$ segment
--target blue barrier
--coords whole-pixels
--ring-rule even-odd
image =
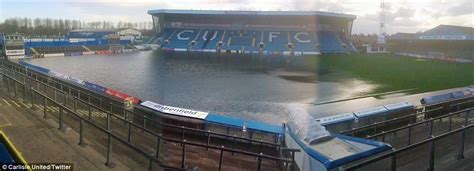
[[[252,120],[245,120],[241,118],[229,116],[222,115],[213,113],[209,113],[207,117],[205,119],[206,122],[223,125],[228,126],[230,126],[243,129],[245,124],[246,129],[276,134],[283,134],[283,131],[281,126],[270,124],[264,122]]]
[[[461,90],[463,91],[459,91],[448,93],[432,96],[422,98],[420,102],[422,103],[420,104],[428,105],[440,103],[453,100],[460,99],[466,97],[473,96],[473,92],[469,90]]]
[[[48,74],[50,70],[45,68],[41,67],[31,64],[28,63],[23,61],[24,60],[20,60],[19,62],[20,64],[25,66],[29,69],[35,70],[35,71],[43,73]]]
[[[87,82],[89,81],[84,81],[84,86],[90,90],[91,90],[101,93],[105,93],[107,89],[107,88],[101,86],[93,83]]]

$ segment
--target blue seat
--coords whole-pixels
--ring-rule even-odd
[[[347,52],[347,51],[341,44],[335,32],[329,31],[319,31],[318,34],[320,45],[321,52],[329,53],[336,52],[334,53],[341,52]]]

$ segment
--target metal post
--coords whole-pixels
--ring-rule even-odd
[[[78,99],[74,98],[74,112],[78,113],[77,112],[77,100]]]
[[[472,110],[471,110],[467,112],[466,111],[465,122],[465,126],[469,125],[468,124],[468,117]]]
[[[151,171],[153,170],[153,161],[151,157],[150,156],[149,162],[149,166],[148,170]]]
[[[54,90],[54,100],[57,101],[57,90],[56,89],[52,89]]]
[[[58,117],[59,123],[59,130],[63,130],[62,131],[64,130],[63,123],[63,110],[61,106],[57,106],[59,107],[59,114],[58,115],[59,119]]]
[[[132,126],[131,125],[133,124],[129,124],[128,127],[128,136],[127,140],[130,144],[131,138],[131,130]]]
[[[110,130],[110,113],[106,113],[107,117],[106,129],[109,130]]]
[[[432,137],[433,133],[433,123],[434,123],[432,119],[430,122],[430,129],[428,138]]]
[[[43,104],[44,106],[43,111],[44,113],[43,118],[47,118],[47,101],[46,97],[42,97],[44,98],[44,103]]]
[[[209,148],[207,147],[209,146],[211,137],[210,134],[211,131],[209,130],[206,131],[208,132],[207,135],[208,135],[207,140],[207,145],[206,150],[207,152]]]
[[[236,136],[234,133],[233,138],[232,150],[233,149],[235,149],[236,141]],[[232,155],[234,155],[234,152],[232,152]]]
[[[391,171],[396,171],[396,164],[397,166],[396,161],[396,153],[394,153],[391,158]]]
[[[24,80],[23,89],[23,102],[26,103],[26,83]]]
[[[88,105],[88,119],[91,120],[91,104],[90,103],[86,105]]]
[[[435,149],[435,142],[436,141],[432,140],[430,149],[430,153],[429,168],[426,170],[430,171],[434,171],[434,165]],[[433,138],[433,136],[430,137]]]
[[[7,92],[11,91],[10,90],[10,85],[9,87],[10,83],[9,85],[9,79],[10,78],[6,77],[7,83]]]
[[[263,140],[260,140],[259,153],[261,153],[262,152]]]
[[[412,144],[411,143],[411,140],[412,126],[413,125],[409,124],[408,133],[408,145]]]
[[[33,87],[30,87],[31,102],[31,109],[34,110],[34,100],[33,91]]]
[[[185,163],[186,149],[186,140],[183,140],[183,141],[182,145],[183,143],[182,149],[182,157],[181,168],[185,168]]]
[[[260,171],[261,169],[261,164],[262,160],[260,156],[263,154],[261,152],[260,155],[258,158],[258,166],[257,170]]]
[[[222,170],[223,156],[223,152],[224,146],[221,146],[220,156],[219,165],[219,169],[217,170],[221,171]]]
[[[111,167],[109,168],[113,168],[114,166],[114,165],[111,161],[112,144],[112,142],[111,132],[109,129],[108,131],[108,136],[107,151],[106,162],[106,166]]]
[[[14,97],[17,97],[17,84],[14,80]]]
[[[185,140],[184,139],[184,126],[181,126],[181,133],[182,137],[181,135],[181,141]]]
[[[80,124],[80,131],[79,144],[81,147],[85,147],[87,145],[84,143],[83,136],[84,131],[83,128],[84,130],[83,125],[83,119],[81,118],[79,118]]]
[[[449,127],[448,132],[450,132],[452,128],[452,115],[450,115],[449,118]]]
[[[456,160],[457,159],[459,160],[464,159],[464,155],[465,139],[465,135],[466,129],[465,129],[462,131],[461,136],[461,146],[459,152],[460,153],[456,156]],[[462,127],[464,128],[464,126]]]
[[[156,154],[156,158],[159,159],[160,149],[161,144],[161,140],[162,134],[158,134],[157,141]]]

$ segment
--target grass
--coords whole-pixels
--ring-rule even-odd
[[[417,88],[415,93],[432,91],[474,85],[474,64],[458,63],[428,60],[424,61],[414,58],[391,55],[374,55],[354,54],[352,55],[324,55],[312,58],[307,58],[308,62],[314,67],[326,69],[332,72],[339,72],[351,77],[355,77],[362,80],[381,85],[372,93],[380,93],[399,90]]]

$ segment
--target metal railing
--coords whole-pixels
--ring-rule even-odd
[[[420,115],[424,115],[425,113],[429,113],[434,111],[438,111],[442,109],[443,109],[443,107],[439,107],[437,108],[421,112],[414,113],[410,114],[400,117],[382,121],[380,122],[376,122],[371,124],[358,127],[347,130],[341,131],[339,133],[344,135],[348,135],[349,132],[353,137],[356,131],[357,132],[363,130],[365,131],[366,130],[374,129],[374,132],[377,132],[377,127],[378,129],[379,125],[385,124],[389,124],[395,122],[406,119],[410,119],[410,122],[412,125],[414,116],[416,120],[416,116]]]
[[[349,166],[344,169],[350,171],[354,171],[363,167],[385,159],[390,158],[391,161],[390,168],[391,171],[397,171],[397,157],[403,152],[408,151],[420,146],[430,143],[429,162],[428,170],[432,171],[434,170],[435,156],[435,141],[448,136],[461,132],[461,136],[460,140],[461,144],[458,154],[457,153],[456,158],[461,159],[465,158],[464,157],[466,133],[466,130],[473,128],[474,126],[473,124],[464,126],[455,130],[450,131],[437,136],[432,136],[428,139],[410,145],[390,152],[365,161],[360,162]]]
[[[123,111],[124,115],[123,117],[125,118],[134,117],[138,117],[144,120],[143,125],[143,127],[146,127],[147,123],[147,121],[157,125],[158,126],[162,128],[169,128],[173,129],[180,130],[182,137],[181,139],[184,139],[184,132],[193,132],[198,134],[207,135],[207,142],[209,145],[210,141],[210,135],[213,135],[217,137],[222,137],[226,139],[232,139],[234,145],[236,141],[243,141],[247,142],[251,144],[258,144],[260,145],[259,149],[262,149],[262,146],[265,145],[273,147],[278,150],[282,147],[280,143],[274,143],[265,141],[242,137],[238,137],[235,135],[231,135],[210,131],[212,130],[206,130],[187,127],[182,126],[178,126],[164,123],[163,122],[150,119],[145,116],[116,105],[111,104],[111,106]],[[129,117],[128,114],[132,114]],[[260,154],[261,150],[259,150]]]
[[[433,131],[434,121],[449,117],[449,127],[448,131],[452,129],[452,116],[461,114],[462,113],[466,113],[465,118],[465,122],[464,126],[467,126],[468,124],[469,115],[471,114],[474,108],[469,108],[467,109],[466,109],[454,112],[441,116],[433,118],[432,118],[419,122],[394,129],[384,132],[379,133],[365,137],[365,138],[370,139],[372,139],[377,140],[381,135],[383,141],[385,142],[385,136],[388,134],[395,133],[403,130],[408,129],[408,145],[412,144],[411,143],[411,134],[414,126],[420,125],[422,124],[429,123],[430,126],[428,138],[433,136]]]
[[[133,123],[128,122],[129,127],[133,126],[134,127],[140,129],[157,138],[157,145],[155,151],[155,157],[146,152],[131,144],[130,143],[130,139],[124,140],[120,138],[120,136],[113,134],[112,127],[111,129],[110,124],[111,116],[122,121],[126,121],[126,120],[118,116],[111,114],[107,111],[102,111],[107,113],[107,123],[106,128],[101,127],[87,118],[83,118],[80,114],[55,101],[46,95],[32,88],[30,90],[36,94],[41,96],[46,101],[51,101],[52,103],[60,108],[59,113],[58,119],[59,123],[59,129],[63,129],[63,110],[68,113],[72,113],[76,117],[80,118],[79,144],[83,144],[83,128],[82,123],[84,121],[90,125],[92,125],[108,135],[107,148],[107,158],[106,165],[111,165],[111,137],[126,145],[141,154],[150,159],[150,162],[156,162],[163,165],[158,159],[160,152],[160,147],[161,143],[165,142],[169,142],[173,143],[182,144],[182,152],[181,169],[185,169],[186,146],[204,147],[210,149],[219,150],[220,152],[219,166],[220,170],[222,169],[223,157],[223,152],[226,152],[250,156],[252,157],[256,157],[258,161],[257,170],[261,170],[262,159],[272,160],[278,163],[283,163],[283,165],[287,167],[294,164],[294,159],[289,159],[265,155],[261,153],[254,153],[240,150],[232,149],[225,148],[224,146],[219,147],[191,142],[188,142],[186,139],[182,140],[175,140],[170,138],[164,137],[160,134],[157,134],[146,129],[140,126]],[[292,149],[291,153],[298,152],[298,150]],[[150,163],[150,170],[153,163]],[[46,106],[42,108],[46,111]],[[165,167],[171,167],[170,165]]]
[[[122,144],[147,158],[149,161],[149,165],[148,170],[153,170],[152,165],[153,167],[153,161],[157,163],[161,166],[167,168],[173,168],[165,165],[155,157],[144,151],[138,148],[126,141],[121,139],[118,135],[116,135],[111,131],[110,127],[104,128],[85,118],[81,117],[81,115],[74,111],[70,109],[44,94],[36,90],[31,87],[30,90],[32,94],[41,96],[44,100],[43,107],[45,118],[46,116],[46,108],[47,110],[46,100],[52,103],[59,108],[58,116],[58,120],[59,128],[57,129],[64,130],[64,114],[69,114],[79,120],[80,129],[79,134],[79,145],[83,146],[84,142],[83,138],[84,134],[83,128],[85,123],[95,128],[101,132],[106,134],[108,138],[107,139],[106,166],[113,166],[111,159],[112,151],[111,146],[112,148],[112,140],[116,140]],[[32,99],[32,106],[34,106],[34,102]]]

